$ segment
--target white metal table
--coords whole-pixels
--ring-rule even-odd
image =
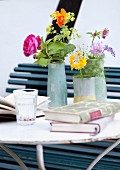
[[[114,143],[109,147],[102,153],[91,163],[87,169],[87,170],[91,170],[98,161],[105,155],[120,143],[120,113],[117,113],[115,117],[114,121],[109,124],[102,132],[95,136],[90,136],[89,134],[77,133],[66,133],[54,132],[50,132],[51,127],[50,125],[50,121],[46,120],[45,119],[44,117],[40,118],[37,119],[35,124],[30,126],[21,126],[19,125],[15,122],[8,122],[0,123],[0,147],[1,147],[16,160],[23,170],[28,170],[28,169],[21,159],[7,147],[6,148],[5,144],[23,144],[36,145],[38,164],[38,166],[40,170],[45,170],[43,155],[43,144],[62,144],[81,143],[90,142],[106,140],[111,139],[116,139],[116,142]],[[69,97],[68,102],[68,103],[72,103],[74,99],[70,98]],[[46,105],[45,108],[47,107]]]
[[[40,170],[45,170],[44,162],[43,157],[43,150],[42,145],[45,144],[60,144],[64,143],[64,144],[89,142],[96,141],[100,141],[110,139],[118,139],[113,145],[106,150],[100,155],[99,155],[97,159],[93,161],[93,163],[89,166],[87,170],[90,170],[101,158],[102,157],[120,143],[120,120],[116,120],[119,118],[118,117],[117,114],[115,120],[108,125],[101,133],[95,136],[90,136],[89,134],[71,133],[50,132],[50,122],[46,120],[43,118],[38,118],[36,122],[36,124],[29,126],[20,126],[15,122],[4,123],[0,123],[0,146],[14,158],[20,165],[23,170],[27,170],[27,168],[23,162],[10,150],[4,145],[7,144],[25,144],[36,145],[38,162],[38,166]]]

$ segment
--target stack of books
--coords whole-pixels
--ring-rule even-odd
[[[51,120],[51,131],[57,132],[61,132],[80,133],[87,133],[96,134],[102,131],[114,118],[115,113],[118,113],[120,110],[120,102],[111,102],[105,101],[107,102],[89,101],[83,101],[81,102],[75,103],[61,107],[45,110],[44,111],[45,115],[45,119],[50,120]]]

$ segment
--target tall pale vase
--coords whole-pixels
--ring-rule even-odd
[[[85,78],[73,77],[74,93],[74,103],[85,100],[96,100],[95,93],[95,77]]]
[[[95,88],[96,100],[101,101],[106,101],[107,97],[107,94],[106,81],[104,73],[104,59],[88,59],[86,69],[85,67],[84,74],[89,75],[95,76]]]
[[[48,66],[48,82],[47,89],[48,97],[50,97],[51,102],[49,103],[49,107],[56,107],[63,106],[67,104],[67,88],[66,79],[65,68],[65,64],[63,63],[50,63]]]

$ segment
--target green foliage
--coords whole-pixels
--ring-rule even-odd
[[[45,42],[42,37],[41,39],[42,41],[41,46],[42,44],[42,48],[41,50],[37,52],[37,58],[35,62],[33,63],[40,64],[42,66],[46,66],[50,63],[56,62],[60,62],[64,61],[65,57],[76,48],[76,46],[72,44],[69,44],[57,41],[56,42],[52,41],[52,39],[49,40]]]
[[[82,70],[82,74],[85,76],[83,77],[87,76],[88,78],[91,77],[99,76],[99,77],[103,76],[104,70],[104,58],[99,58],[95,59],[89,59],[87,60],[87,64]]]
[[[72,44],[68,44],[65,42],[69,42],[71,39],[75,39],[75,37],[79,38],[81,37],[78,33],[77,29],[73,28],[69,28],[67,24],[74,21],[75,19],[75,14],[72,12],[66,12],[66,10],[62,8],[60,11],[61,12],[57,11],[53,12],[50,16],[55,22],[58,27],[59,25],[59,31],[55,29],[54,25],[52,24],[49,25],[46,29],[46,31],[48,35],[52,35],[53,33],[53,38],[46,41],[43,40],[43,37],[41,37],[41,44],[39,48],[36,53],[35,58],[36,59],[35,63],[39,64],[42,66],[46,66],[50,63],[58,62],[56,63],[62,62],[64,61],[66,56],[70,53],[76,49],[76,46]],[[59,17],[61,17],[63,20],[62,24],[60,24],[61,22]]]
[[[78,69],[78,73],[74,74],[74,77],[79,78],[84,78],[97,77],[95,76],[99,77],[103,77],[104,75],[104,58],[99,58],[95,59],[88,59],[87,61],[87,65],[83,68],[79,70]]]
[[[101,33],[101,31],[97,31],[97,29],[94,33],[90,32],[85,33],[91,35],[92,39],[92,44],[94,41],[95,37],[96,37],[100,39]]]
[[[49,55],[54,55],[58,53],[59,53],[60,50],[64,50],[66,46],[65,45],[64,43],[60,42],[50,42],[47,47],[48,56]]]
[[[77,47],[73,44],[66,44],[66,49],[65,50],[67,54],[75,50],[76,48]]]

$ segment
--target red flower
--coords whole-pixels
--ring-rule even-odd
[[[95,31],[93,35],[95,36],[93,37],[97,36],[97,34]]]

